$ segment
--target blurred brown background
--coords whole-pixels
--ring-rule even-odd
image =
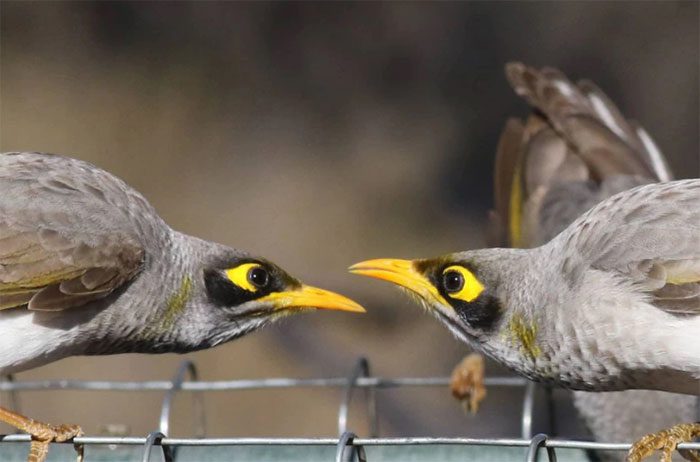
[[[368,355],[374,373],[383,376],[445,376],[469,349],[386,284],[353,277],[344,270],[350,263],[375,256],[421,257],[483,245],[484,214],[490,205],[491,171],[497,137],[508,115],[525,115],[527,106],[511,92],[502,74],[508,60],[558,67],[574,79],[590,78],[655,137],[679,178],[699,175],[699,2],[567,2],[367,3],[5,2],[0,3],[0,149],[58,152],[87,160],[120,176],[144,194],[171,225],[179,230],[265,255],[304,280],[349,294],[370,308],[364,317],[323,312],[300,316],[222,347],[192,355],[205,381],[240,378],[346,376],[358,355]],[[301,390],[209,393],[206,398],[210,436],[333,436],[340,390]],[[478,417],[467,417],[442,388],[379,391],[382,435],[517,436],[521,393],[492,389]],[[47,421],[79,421],[93,435],[106,423],[128,423],[131,433],[144,434],[156,427],[161,393],[28,392],[21,395],[24,412]],[[127,356],[74,358],[18,375],[20,380],[51,378],[134,380],[170,379],[181,356]],[[173,436],[191,434],[189,394],[178,398]],[[363,435],[366,428],[359,406],[351,416],[351,428]],[[505,373],[489,363],[489,375]],[[579,432],[569,416],[570,432]]]

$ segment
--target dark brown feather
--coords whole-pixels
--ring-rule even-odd
[[[655,179],[646,142],[639,136],[640,128],[628,122],[619,110],[605,94],[591,82],[583,81],[576,85],[558,70],[551,68],[535,69],[520,63],[508,63],[506,67],[506,77],[517,94],[524,98],[535,109],[523,126],[509,120],[499,142],[495,170],[495,210],[491,214],[491,235],[503,239],[499,244],[512,246],[514,236],[519,238],[519,245],[528,247],[542,244],[594,204],[615,192],[618,186],[629,187]],[[563,210],[561,206],[551,207],[552,197],[567,197],[569,185],[573,194],[585,193],[589,196],[570,201],[572,206],[581,210]],[[521,194],[512,194],[513,180],[516,174],[521,174]],[[624,175],[647,180],[620,182],[616,178]],[[546,208],[562,216],[558,219],[542,216]],[[511,229],[512,218],[518,218],[520,230]]]
[[[68,295],[60,291],[58,283],[46,287],[37,293],[29,300],[28,309],[35,311],[59,311],[70,308],[81,306],[91,301],[104,297],[109,294],[109,290],[96,293],[92,293],[79,295]]]

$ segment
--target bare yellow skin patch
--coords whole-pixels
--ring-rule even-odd
[[[484,286],[479,281],[473,273],[466,268],[458,265],[454,265],[447,268],[443,271],[443,275],[449,272],[457,272],[463,277],[464,283],[463,287],[459,291],[449,294],[450,298],[458,299],[467,302],[471,302],[478,298],[480,294],[484,291]]]
[[[260,264],[254,263],[244,263],[234,268],[226,270],[225,273],[229,280],[237,286],[242,288],[250,292],[255,292],[258,290],[248,279],[249,270],[262,266]]]
[[[520,314],[514,314],[509,321],[507,327],[506,335],[510,342],[517,346],[522,354],[532,359],[538,358],[541,354],[541,350],[536,341],[537,333],[537,328],[533,321],[527,322]]]

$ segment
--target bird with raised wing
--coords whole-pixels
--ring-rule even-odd
[[[596,203],[620,191],[639,185],[670,180],[673,176],[661,151],[642,127],[624,118],[621,112],[603,92],[590,81],[571,82],[564,74],[553,68],[534,69],[518,62],[506,65],[506,74],[513,89],[528,100],[535,108],[525,121],[515,118],[507,120],[498,145],[494,174],[495,210],[490,212],[489,245],[528,248],[545,244]],[[696,418],[695,410],[699,397],[651,390],[630,390],[617,392],[573,392],[574,403],[597,441],[620,442],[636,440],[645,434]],[[473,362],[464,361],[454,369],[453,393],[473,390]],[[562,119],[587,116],[588,124],[568,124],[581,133],[573,134],[556,129],[568,125]],[[599,452],[598,459],[609,461],[622,460],[618,452]],[[591,156],[590,149],[596,149],[600,154]]]
[[[615,135],[594,128],[601,124],[589,113],[580,114],[563,98],[531,99],[531,93],[522,95],[547,115],[554,113],[567,115],[552,121],[539,120],[539,124],[551,124],[551,131],[542,131],[532,143],[550,144],[551,150],[536,149],[548,158],[534,175],[511,174],[512,182],[498,200],[523,205],[514,209],[507,206],[512,245],[520,246],[533,238],[516,234],[525,231],[539,233],[538,226],[549,226],[539,215],[544,209],[550,218],[566,213],[556,195],[573,195],[576,188],[592,188],[592,196],[582,196],[592,206],[609,195],[540,247],[525,249],[494,248],[454,253],[434,258],[411,260],[382,259],[365,261],[350,267],[353,273],[387,280],[407,289],[459,338],[530,379],[578,390],[603,391],[634,389],[649,389],[696,395],[700,393],[700,180],[685,180],[631,187],[630,178],[653,175],[654,154],[640,162],[635,150],[623,146],[611,156],[609,146]],[[673,434],[654,443],[691,439],[700,429],[700,424],[679,425]],[[529,81],[534,94],[556,90]],[[591,175],[583,181],[547,181],[555,172],[561,180]],[[511,197],[528,190],[527,201]],[[609,188],[623,191],[613,195],[596,188]],[[606,172],[615,172],[618,179],[607,181]],[[534,158],[521,168],[530,168],[539,162]],[[569,149],[577,149],[577,156],[567,155]],[[537,104],[553,104],[544,110]],[[631,453],[631,461],[641,452]]]
[[[408,290],[457,337],[529,379],[577,390],[610,391],[633,389],[650,389],[695,395],[700,394],[700,253],[700,180],[683,180],[643,186],[619,193],[602,202],[575,221],[554,239],[543,246],[531,249],[495,248],[460,252],[433,258],[411,260],[379,259],[360,262],[349,268],[353,273],[390,281]],[[677,427],[686,440],[700,433],[700,423]],[[679,434],[663,434],[649,443],[654,447],[672,439],[678,444]]]
[[[142,353],[189,352],[215,346],[246,334],[284,316],[312,308],[358,312],[365,310],[352,300],[332,292],[305,285],[270,261],[241,251],[171,230],[142,195],[114,176],[86,162],[62,156],[27,152],[0,153],[0,360],[0,373],[18,372],[73,355],[102,355],[136,352]],[[67,441],[82,432],[77,425],[47,425],[0,407],[0,420],[33,435],[29,461],[44,461],[50,441]]]

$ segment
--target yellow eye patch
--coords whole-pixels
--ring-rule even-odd
[[[227,269],[225,273],[229,280],[236,285],[250,292],[255,292],[259,289],[253,285],[249,280],[248,276],[251,269],[261,267],[261,265],[256,263],[245,263],[231,269]]]
[[[442,275],[443,279],[443,283],[448,294],[452,298],[458,299],[468,302],[474,301],[483,292],[484,287],[472,272],[461,266],[454,265],[449,267],[444,270]]]

